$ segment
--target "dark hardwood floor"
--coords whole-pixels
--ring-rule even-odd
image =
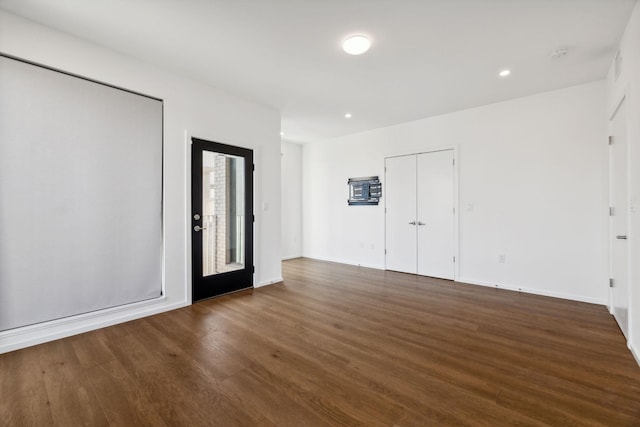
[[[284,263],[284,283],[201,302],[190,307],[29,348],[0,356],[0,425],[119,426],[237,426],[428,426],[463,425],[482,426],[543,425],[566,426],[640,426],[640,371],[606,307],[300,258]]]

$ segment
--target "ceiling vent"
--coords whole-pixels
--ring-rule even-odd
[[[563,48],[559,49],[557,49],[553,51],[549,54],[550,58],[555,59],[559,59],[564,57],[568,54],[568,50]]]

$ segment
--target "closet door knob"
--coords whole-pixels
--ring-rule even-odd
[[[419,221],[418,224],[419,226],[423,226],[427,224]]]
[[[411,225],[416,225],[416,222],[414,221],[408,223]]]

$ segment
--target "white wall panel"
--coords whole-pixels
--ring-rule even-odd
[[[283,141],[281,144],[281,185],[282,201],[281,218],[282,236],[281,240],[282,250],[282,259],[289,259],[302,256],[302,150],[301,145]]]
[[[358,209],[346,205],[344,198],[347,177],[354,176],[384,175],[384,157],[421,152],[445,146],[458,146],[459,208],[459,280],[581,300],[602,303],[607,300],[607,206],[606,175],[607,151],[603,81],[517,99],[320,142],[303,145],[303,256],[384,268],[384,204]]]

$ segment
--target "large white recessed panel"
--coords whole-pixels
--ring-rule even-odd
[[[6,57],[0,57],[0,331],[158,297],[162,291],[162,101]]]

